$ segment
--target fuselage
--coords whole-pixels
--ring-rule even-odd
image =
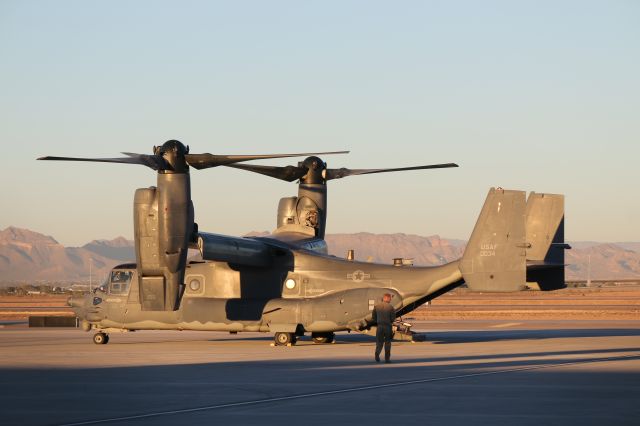
[[[393,294],[392,303],[399,315],[411,311],[444,289],[460,282],[462,277],[457,262],[435,267],[400,267],[352,261],[324,254],[327,245],[320,239],[290,242],[268,238],[253,238],[270,246],[276,254],[272,263],[267,267],[251,266],[215,261],[190,260],[185,270],[184,291],[178,309],[174,311],[150,311],[142,309],[136,264],[127,264],[114,268],[108,280],[94,293],[72,303],[79,317],[85,322],[85,328],[139,330],[146,329],[173,329],[218,331],[305,332],[332,332],[346,330],[363,330],[370,326],[373,306],[386,293]]]

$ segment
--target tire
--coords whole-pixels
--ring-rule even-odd
[[[292,333],[281,332],[277,332],[274,337],[275,345],[278,346],[287,346],[288,344],[292,344],[292,345],[296,343],[296,338],[294,334]]]
[[[96,344],[106,344],[108,341],[108,337],[105,333],[101,332],[97,332],[99,333],[94,334],[93,338],[93,342]]]
[[[333,333],[312,333],[312,340],[314,344],[325,344],[332,343],[334,340],[335,334]]]

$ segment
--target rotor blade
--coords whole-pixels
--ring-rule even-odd
[[[155,170],[164,170],[170,167],[161,155],[154,155],[142,154],[126,152],[121,153],[133,158],[140,160],[139,164],[143,164]]]
[[[97,162],[131,164],[137,164],[149,167],[155,170],[159,170],[165,166],[164,161],[161,157],[148,155],[125,153],[130,157],[112,158],[87,158],[67,157],[47,156],[38,158],[37,160],[68,161]]]
[[[309,153],[281,154],[253,155],[215,155],[207,153],[199,154],[186,154],[185,157],[189,165],[199,170],[214,167],[232,164],[247,161],[263,159],[294,157],[318,155],[345,154],[350,152],[348,151],[337,151],[333,152]]]
[[[290,182],[294,181],[303,177],[308,171],[306,167],[286,166],[282,167],[274,166],[265,166],[249,164],[230,164],[226,166],[258,173],[282,180]]]
[[[430,165],[399,168],[371,169],[349,169],[345,168],[335,169],[326,169],[326,180],[338,179],[349,176],[367,174],[381,173],[403,171],[427,169],[449,168],[454,167],[458,167],[458,165],[454,163],[448,163],[444,164],[438,164]]]

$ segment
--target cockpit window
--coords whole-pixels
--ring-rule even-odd
[[[129,285],[133,274],[131,271],[122,271],[119,270],[111,272],[110,289],[110,294],[119,295],[127,293],[129,289]]]
[[[104,293],[107,293],[110,281],[110,275],[106,275],[103,282],[97,287],[93,289],[93,293],[95,293],[98,291],[100,291]]]

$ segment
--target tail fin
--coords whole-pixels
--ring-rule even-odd
[[[570,247],[564,243],[564,196],[559,194],[540,194],[532,192],[527,200],[526,217],[526,239],[529,246],[527,250],[527,284],[534,289],[548,290],[564,288],[564,250]]]
[[[481,212],[460,263],[460,269],[464,279],[469,288],[476,291],[497,292],[517,291],[526,287],[526,280],[525,199],[526,195],[524,191],[507,190],[491,188],[488,194]]]

